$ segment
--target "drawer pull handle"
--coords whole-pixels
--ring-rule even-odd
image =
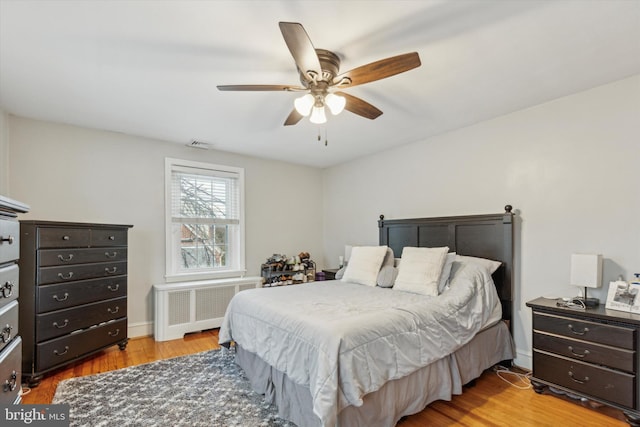
[[[589,377],[587,376],[585,376],[583,380],[580,380],[574,377],[574,375],[572,371],[569,371],[568,374],[571,379],[575,382],[579,383],[580,384],[584,384],[589,381]]]
[[[70,240],[70,236],[66,235],[65,234],[62,238],[62,240],[68,241]]]
[[[64,301],[68,299],[69,294],[65,292],[62,298],[59,298],[57,294],[52,296],[53,299],[59,302],[60,302]]]
[[[18,385],[18,374],[16,371],[12,371],[10,376],[8,380],[4,380],[4,385],[1,389],[6,392],[9,391],[13,391],[15,390],[17,385]]]
[[[110,253],[109,252],[105,252],[105,256],[108,258],[115,258],[117,255],[117,251],[114,251]]]
[[[74,256],[73,254],[68,254],[68,257],[66,258],[61,254],[59,254],[58,257],[58,259],[64,262],[68,262],[72,260]]]
[[[116,306],[115,309],[112,310],[109,306],[107,310],[107,311],[112,314],[115,314],[119,312],[119,306]]]
[[[3,343],[8,343],[11,339],[11,331],[13,328],[11,325],[7,324],[2,330],[0,337]]]
[[[114,331],[108,331],[108,334],[113,337],[117,336],[119,333],[120,329],[119,328]]]
[[[568,327],[571,332],[576,335],[584,335],[589,331],[588,327],[584,327],[582,331],[580,331],[574,330],[574,328],[572,324],[568,324]]]
[[[577,357],[583,358],[591,353],[586,349],[582,352],[584,353],[577,353],[575,352],[573,347],[572,346],[568,346],[568,350],[572,353],[571,354]]]
[[[67,319],[65,319],[63,324],[61,325],[60,326],[57,322],[53,322],[53,326],[59,329],[65,328],[69,323],[69,320]]]
[[[115,284],[115,286],[111,287],[113,286],[109,285],[107,286],[108,290],[112,291],[113,292],[117,291],[119,288],[119,284]]]
[[[2,292],[2,297],[7,298],[9,298],[12,294],[14,283],[10,281],[7,281],[2,288],[1,294]]]
[[[108,238],[108,240],[114,241],[115,240],[115,236],[114,235],[110,235]]]
[[[17,374],[15,370],[13,370],[9,380],[5,380],[5,384],[3,386],[3,391],[6,392],[13,391],[16,389],[17,385]]]
[[[65,346],[64,349],[64,351],[60,352],[57,351],[59,350],[55,350],[53,351],[54,355],[59,356],[65,355],[67,352],[68,354],[69,346]]]
[[[63,273],[58,273],[58,277],[61,279],[66,280],[68,280],[72,278],[74,274],[73,272],[69,272],[68,275],[65,276]]]
[[[111,269],[110,269],[107,267],[105,267],[105,272],[108,274],[115,274],[117,271],[117,267],[115,266]]]
[[[14,238],[14,237],[10,235],[7,237],[0,237],[0,241],[5,242],[5,241],[9,243],[9,244],[13,244],[15,239]]]

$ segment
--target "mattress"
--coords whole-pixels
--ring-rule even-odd
[[[477,334],[471,341],[452,354],[436,361],[420,369],[405,377],[390,381],[378,390],[364,396],[362,406],[348,406],[338,413],[336,426],[363,427],[375,426],[379,427],[394,426],[402,417],[420,412],[430,403],[439,400],[451,400],[452,396],[463,393],[463,385],[480,376],[483,371],[503,361],[513,359],[515,355],[514,345],[508,328],[504,322],[499,322]],[[244,371],[256,392],[265,395],[265,400],[277,406],[279,416],[300,426],[311,427],[322,426],[322,421],[313,413],[311,393],[309,389],[292,381],[284,374],[265,362],[261,358],[239,346],[235,347],[237,363]]]
[[[366,396],[379,390],[389,382],[403,378],[452,354],[471,341],[478,332],[495,323],[500,311],[500,305],[491,276],[486,270],[465,264],[453,277],[448,290],[436,297],[337,281],[319,282],[280,288],[247,290],[236,295],[229,304],[219,335],[221,345],[233,341],[245,351],[255,355],[293,383],[309,390],[313,412],[324,426],[335,426],[339,415],[346,407],[362,407]],[[456,363],[454,359],[438,363]]]

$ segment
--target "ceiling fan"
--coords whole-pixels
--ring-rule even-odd
[[[294,101],[294,108],[285,121],[284,126],[297,124],[302,118],[310,115],[310,121],[317,124],[326,123],[325,105],[335,115],[339,114],[343,109],[372,120],[380,116],[383,112],[364,100],[340,91],[340,90],[382,79],[419,67],[421,63],[417,52],[408,53],[376,61],[339,74],[340,58],[333,52],[323,49],[315,49],[303,26],[299,23],[287,22],[280,22],[279,26],[285,41],[295,61],[300,77],[301,85],[218,85],[217,88],[222,91],[278,91],[307,92]]]

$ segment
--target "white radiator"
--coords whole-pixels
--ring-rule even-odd
[[[262,282],[261,277],[244,277],[191,282],[184,282],[154,285],[155,313],[154,335],[155,341],[164,341],[181,338],[187,333],[220,327],[228,304],[235,294],[243,290],[260,287]]]

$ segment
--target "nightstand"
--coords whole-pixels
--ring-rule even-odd
[[[335,276],[339,269],[325,269],[321,270],[325,273],[325,280],[335,280]]]
[[[604,305],[584,310],[559,307],[555,299],[538,298],[525,304],[532,308],[533,322],[533,372],[531,380],[534,390],[541,394],[547,386],[622,410],[629,424],[633,426],[640,426],[640,383],[638,379],[640,360],[640,350],[639,345],[640,315],[606,309]]]

